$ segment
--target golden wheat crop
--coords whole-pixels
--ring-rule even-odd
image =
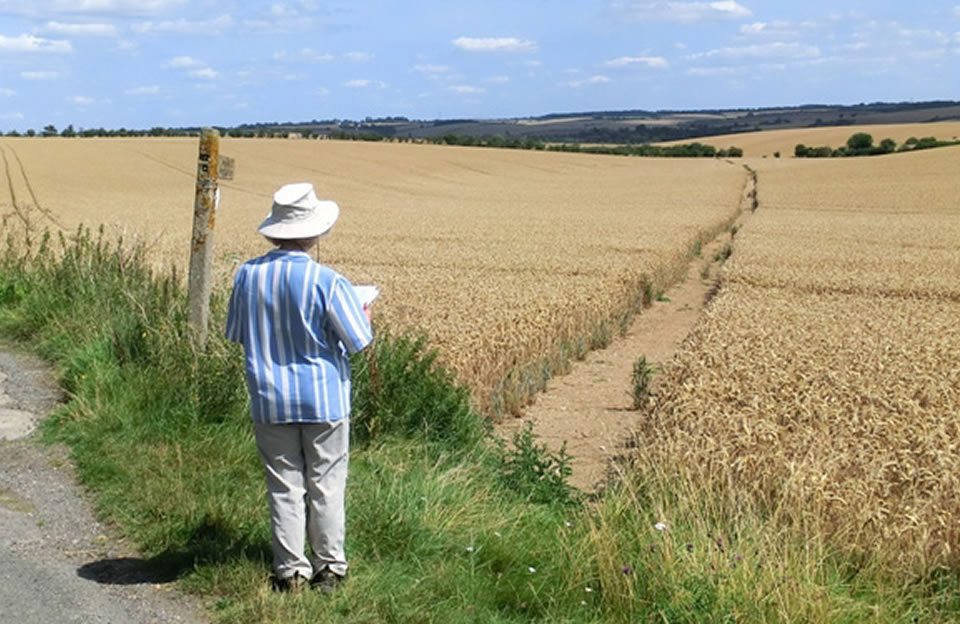
[[[216,233],[219,278],[227,281],[237,263],[268,248],[255,229],[268,210],[273,189],[288,181],[311,181],[321,196],[339,201],[343,212],[332,234],[321,242],[320,258],[358,283],[378,283],[383,293],[375,308],[378,321],[397,329],[425,329],[446,363],[475,390],[479,405],[520,401],[563,362],[563,356],[603,342],[636,305],[644,278],[656,289],[679,275],[696,240],[722,228],[737,212],[746,175],[743,168],[714,160],[660,160],[449,147],[297,140],[222,140],[221,152],[236,159],[236,180],[224,182]],[[0,142],[12,163],[18,157],[42,207],[68,231],[82,222],[148,238],[159,261],[184,265],[189,247],[197,150],[196,139],[25,139]]]
[[[829,535],[837,547],[879,557],[894,570],[923,573],[941,565],[960,567],[960,313],[960,180],[960,147],[927,152],[842,161],[775,163],[758,167],[760,208],[738,236],[736,251],[724,271],[724,287],[666,375],[654,411],[640,432],[638,456],[696,472],[701,483],[732,498],[755,498],[782,521]]]
[[[842,126],[830,126],[807,128],[795,128],[733,134],[665,142],[664,145],[688,143],[694,140],[723,149],[733,145],[743,148],[745,157],[773,157],[776,152],[780,152],[782,158],[793,157],[796,144],[802,144],[809,146],[826,146],[837,148],[844,146],[851,135],[858,132],[865,132],[871,134],[876,145],[885,138],[892,138],[899,146],[912,136],[917,138],[933,136],[941,140],[955,140],[960,137],[960,121],[945,122]]]

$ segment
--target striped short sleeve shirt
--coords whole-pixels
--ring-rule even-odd
[[[350,367],[348,354],[360,351],[372,341],[371,328],[349,281],[334,271],[315,262],[305,252],[274,250],[241,266],[235,277],[226,326],[226,337],[244,347],[246,377],[253,421],[270,424],[330,422],[348,418],[350,411]]]

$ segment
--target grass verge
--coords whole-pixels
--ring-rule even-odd
[[[379,332],[375,349],[354,359],[354,435],[348,498],[348,550],[352,565],[350,582],[337,594],[276,595],[268,590],[269,534],[264,485],[249,426],[240,352],[215,333],[204,350],[195,350],[187,336],[184,294],[175,275],[152,273],[139,246],[105,241],[103,236],[81,229],[74,237],[43,238],[27,246],[9,238],[0,256],[0,331],[54,361],[70,399],[43,427],[44,439],[69,443],[79,476],[95,494],[100,515],[137,543],[156,578],[176,578],[184,589],[204,596],[215,620],[226,622],[862,622],[946,621],[960,612],[955,575],[905,580],[885,576],[868,560],[850,561],[817,536],[816,528],[771,521],[771,515],[734,495],[706,492],[677,465],[657,466],[638,458],[620,466],[601,499],[586,501],[566,485],[569,457],[547,451],[527,428],[506,444],[495,444],[483,419],[469,407],[469,393],[438,367],[420,339]],[[214,299],[214,327],[222,325],[223,292]]]

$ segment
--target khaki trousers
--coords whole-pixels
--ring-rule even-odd
[[[345,575],[347,570],[344,548],[345,526],[344,498],[348,468],[349,420],[345,419],[337,422],[309,424],[271,424],[253,423],[256,443],[264,467],[268,493],[275,572],[278,578],[285,579],[297,574],[308,579],[325,567],[335,574]],[[309,540],[312,557],[305,554],[305,538]]]

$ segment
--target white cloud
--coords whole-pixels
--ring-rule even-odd
[[[160,93],[160,87],[156,85],[148,85],[146,86],[140,86],[128,89],[125,92],[125,94],[134,96],[141,95],[154,95]]]
[[[293,17],[299,15],[299,12],[293,7],[286,3],[276,2],[270,6],[270,14],[275,17]]]
[[[72,51],[72,46],[70,42],[65,40],[52,40],[43,38],[28,34],[22,34],[16,37],[8,37],[0,34],[0,51],[29,52],[68,53]]]
[[[498,76],[492,76],[486,79],[486,82],[493,83],[506,83],[510,81],[510,79],[508,76],[500,75]]]
[[[294,53],[289,53],[285,50],[276,52],[272,56],[273,60],[285,62],[327,63],[334,60],[334,56],[329,53],[320,53],[310,48],[304,48]]]
[[[303,60],[311,62],[328,62],[333,60],[333,56],[328,53],[319,53],[309,48],[300,49],[299,55]]]
[[[81,96],[73,96],[66,98],[71,102],[79,106],[88,106],[93,104],[97,101],[95,99],[87,96]]]
[[[960,5],[958,5],[953,8],[953,12],[956,17],[960,18]]]
[[[195,67],[201,64],[199,61],[189,56],[178,56],[169,60],[165,65],[166,67],[177,68],[184,68]]]
[[[736,73],[736,70],[730,67],[694,67],[685,72],[689,75],[709,77],[714,76],[731,75]]]
[[[364,62],[369,62],[374,59],[374,55],[370,53],[362,52],[349,52],[344,55],[345,59],[351,62],[355,62],[359,63]]]
[[[812,22],[805,22],[798,24],[792,24],[786,21],[775,21],[770,23],[766,22],[756,22],[742,25],[739,30],[741,34],[747,37],[758,37],[795,38],[799,36],[799,29],[809,29],[817,27]]]
[[[218,35],[234,26],[234,20],[230,15],[226,14],[209,20],[201,21],[191,21],[182,18],[175,20],[141,22],[133,25],[133,30],[141,34],[169,34],[192,35]]]
[[[375,81],[367,79],[354,79],[342,83],[344,87],[357,89],[361,88],[378,87],[382,89],[387,87],[389,85],[382,81]]]
[[[161,14],[179,6],[186,4],[188,0],[7,0],[0,3],[0,7],[7,13],[34,16],[97,14],[116,16],[140,16]]]
[[[819,47],[794,43],[777,42],[768,44],[761,44],[737,47],[728,47],[711,50],[707,52],[694,54],[690,58],[718,57],[727,58],[768,58],[772,57],[789,58],[807,58],[818,57],[821,53]]]
[[[732,0],[727,0],[725,1],[717,1],[709,3],[710,10],[723,14],[736,17],[742,17],[752,15],[752,12],[747,8]]]
[[[604,65],[610,67],[624,67],[634,65],[645,65],[650,68],[665,69],[669,67],[669,64],[665,58],[659,56],[655,57],[634,57],[625,56],[614,59],[605,62]]]
[[[216,79],[219,75],[217,71],[211,68],[202,68],[189,71],[188,74],[190,77],[208,80]]]
[[[539,67],[543,66],[543,62],[538,60],[531,60],[527,61],[524,61],[523,65],[526,67],[530,67],[532,68]]]
[[[950,36],[938,30],[922,29],[900,29],[898,32],[901,38],[908,39],[913,39],[932,40],[943,45],[950,40]]]
[[[15,95],[16,93],[14,90],[6,88],[0,88],[0,97],[9,97]]]
[[[66,23],[50,21],[40,28],[39,31],[71,36],[116,36],[118,32],[115,25],[106,23]]]
[[[265,34],[288,34],[292,32],[309,30],[316,28],[316,22],[313,17],[292,13],[282,15],[272,15],[270,19],[246,19],[242,20],[242,25],[245,30]]]
[[[429,75],[434,75],[443,74],[449,72],[450,70],[449,66],[444,65],[424,64],[419,64],[413,67],[413,72]]]
[[[845,51],[858,51],[866,49],[870,47],[870,44],[866,42],[861,41],[848,44],[844,44],[836,47],[837,49]]]
[[[942,59],[946,54],[946,50],[944,47],[935,49],[911,52],[909,55],[911,59],[919,61],[932,61]]]
[[[0,119],[7,120],[22,120],[25,118],[23,114],[19,112],[13,112],[9,113],[0,113]]]
[[[448,87],[448,90],[454,93],[468,95],[472,95],[483,94],[486,92],[485,88],[466,85],[460,85]]]
[[[24,71],[20,73],[21,78],[28,80],[52,80],[59,77],[59,73],[51,71]]]
[[[612,82],[610,78],[604,75],[595,75],[583,80],[571,81],[563,84],[573,88],[579,88],[590,85],[607,83]]]
[[[505,38],[482,38],[460,37],[451,42],[458,48],[470,52],[533,52],[537,50],[536,42],[509,37]]]
[[[738,2],[731,0],[708,2],[683,2],[667,1],[645,2],[628,2],[620,0],[611,2],[611,8],[622,17],[634,21],[659,21],[682,22],[686,23],[721,19],[736,19],[752,16],[752,11]]]
[[[322,97],[326,97],[326,96],[330,95],[330,90],[326,88],[318,88],[313,91],[314,95]]]

